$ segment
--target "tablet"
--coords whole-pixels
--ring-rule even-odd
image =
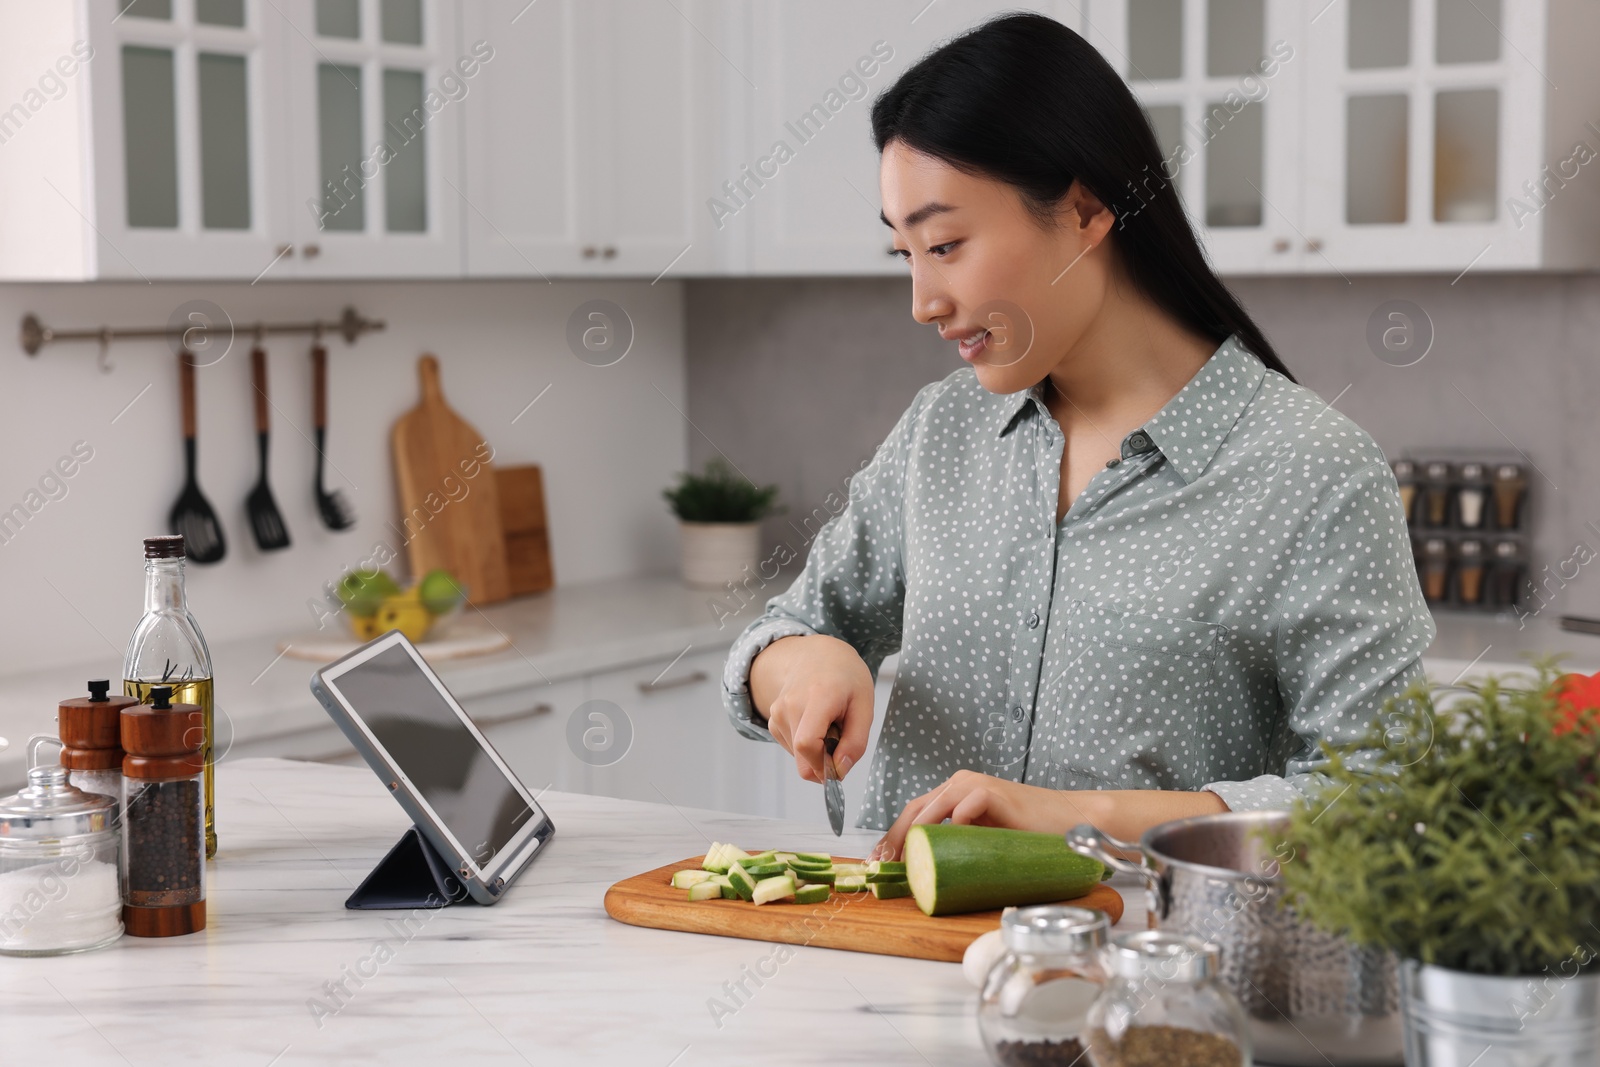
[[[403,633],[395,629],[313,673],[312,692],[427,839],[458,874],[472,898],[492,905],[555,832],[551,821]]]

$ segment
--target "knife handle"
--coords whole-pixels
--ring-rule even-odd
[[[841,737],[841,729],[838,722],[830,724],[824,738],[824,745],[826,754],[831,758]]]

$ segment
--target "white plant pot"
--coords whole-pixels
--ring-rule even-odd
[[[1487,976],[1404,960],[1400,969],[1407,1067],[1589,1067],[1596,1063],[1596,1046],[1600,1044],[1600,973],[1578,974],[1574,963],[1539,976],[1515,977]]]
[[[684,582],[692,587],[722,589],[730,582],[737,583],[754,574],[759,561],[760,522],[736,523],[705,523],[680,520],[681,571]]]

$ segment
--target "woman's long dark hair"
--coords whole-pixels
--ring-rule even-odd
[[[1137,287],[1181,323],[1219,344],[1233,333],[1271,369],[1295,380],[1253,320],[1207,262],[1170,180],[1152,126],[1128,87],[1091,44],[1063,24],[1035,13],[999,16],[929,53],[874,101],[871,116],[874,141],[879,151],[894,140],[962,169],[1016,186],[1036,216],[1050,220],[1075,178],[1098,197],[1117,217],[1117,247]]]

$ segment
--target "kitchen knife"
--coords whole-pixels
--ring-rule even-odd
[[[834,762],[833,755],[841,735],[840,727],[836,722],[829,727],[824,740],[824,789],[826,806],[831,829],[836,836],[842,836],[845,803],[841,780]]]

